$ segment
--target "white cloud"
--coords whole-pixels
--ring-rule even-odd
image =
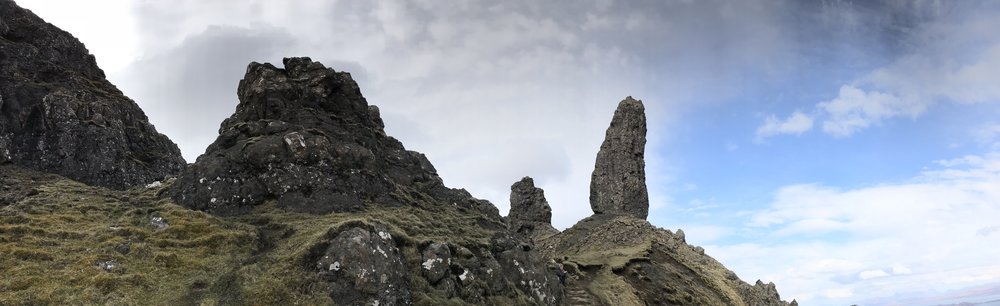
[[[1000,235],[990,235],[997,227],[996,216],[1000,215],[1000,153],[982,154],[935,162],[941,167],[928,170],[913,178],[902,182],[846,189],[813,184],[787,186],[779,189],[768,209],[751,213],[743,227],[732,231],[756,233],[760,242],[735,245],[711,245],[705,247],[710,253],[742,276],[751,276],[776,282],[784,298],[795,298],[808,304],[827,305],[849,304],[879,298],[879,304],[891,304],[895,301],[904,301],[910,292],[957,289],[1000,281],[1000,248],[985,247],[1000,244]]]
[[[1000,123],[990,123],[982,126],[973,132],[973,136],[980,145],[988,147],[993,150],[1000,150]]]
[[[902,99],[892,94],[874,91],[865,91],[853,86],[845,85],[840,88],[839,95],[831,101],[819,103],[816,107],[824,112],[830,117],[823,122],[823,131],[836,137],[846,137],[879,122],[883,119],[904,115],[917,116],[925,110],[926,104],[913,100]]]
[[[800,112],[795,112],[787,118],[783,120],[779,120],[775,115],[769,115],[762,126],[758,127],[756,131],[756,136],[758,140],[768,137],[784,134],[792,134],[799,135],[812,129],[813,125],[813,120],[811,117]]]
[[[69,0],[17,0],[17,4],[32,11],[47,21],[63,29],[71,29],[71,34],[85,42],[87,47],[92,53],[104,55],[96,58],[99,66],[106,71],[117,71],[123,69],[133,60],[137,57],[139,33],[132,27],[135,20],[129,11],[132,3],[128,0],[113,0],[94,2],[89,2]],[[97,11],[101,18],[81,18],[81,12]]]
[[[1000,103],[1000,86],[996,86],[996,80],[1000,78],[1000,37],[995,35],[995,29],[1000,26],[1000,19],[995,18],[995,7],[984,8],[956,3],[936,3],[913,9],[923,13],[911,18],[931,16],[903,34],[897,44],[908,47],[893,55],[890,63],[861,74],[854,80],[842,85],[832,99],[816,104],[817,119],[822,120],[823,131],[835,137],[848,137],[856,133],[889,120],[902,117],[917,118],[940,103]]]
[[[890,274],[880,269],[877,269],[873,270],[866,270],[859,273],[858,276],[861,280],[865,280],[883,277],[890,276]]]
[[[827,117],[823,123],[823,131],[835,137],[846,137],[891,118],[902,117],[916,118],[925,112],[936,103],[942,102],[963,103],[991,103],[1000,102],[1000,87],[990,80],[1000,79],[1000,42],[994,38],[993,45],[985,46],[985,50],[976,55],[972,62],[964,65],[955,65],[951,54],[937,54],[919,53],[902,57],[890,66],[877,69],[860,79],[858,83],[877,89],[873,90],[864,90],[855,85],[842,85],[835,99],[815,105]],[[992,136],[987,129],[980,138]]]
[[[891,273],[895,275],[899,275],[912,274],[912,270],[911,270],[907,267],[904,265],[900,264],[896,263],[898,264],[893,264],[891,267]]]
[[[825,296],[829,298],[847,298],[853,296],[853,290],[850,288],[838,288],[836,289],[830,289],[825,291]]]

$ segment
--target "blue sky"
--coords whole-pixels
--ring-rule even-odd
[[[747,281],[774,281],[783,297],[812,305],[930,305],[987,298],[1000,283],[1000,121],[1000,4],[989,1],[509,1],[498,3],[487,1],[176,1],[165,4],[149,1],[111,0],[98,3],[20,0],[21,4],[83,40],[114,83],[141,105],[157,128],[179,144],[186,158],[192,162],[216,136],[218,125],[236,107],[235,87],[249,61],[279,62],[282,56],[310,56],[336,69],[352,72],[370,103],[380,106],[388,131],[410,149],[426,153],[449,186],[464,188],[506,210],[510,184],[528,174],[546,191],[556,228],[565,228],[591,213],[587,197],[595,156],[617,102],[629,95],[645,101],[648,116],[647,177],[652,205],[649,220],[660,227],[685,230],[689,242],[700,246]]]

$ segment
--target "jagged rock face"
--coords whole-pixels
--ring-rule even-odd
[[[354,305],[410,305],[418,294],[428,294],[452,301],[458,300],[470,304],[485,304],[492,297],[502,296],[536,305],[559,305],[561,286],[538,252],[508,235],[497,233],[490,245],[470,245],[464,246],[446,241],[425,242],[417,245],[408,244],[385,225],[350,222],[328,233],[329,239],[314,248],[321,251],[314,256],[315,267],[311,267],[329,287],[330,296],[337,304]],[[415,253],[418,258],[408,258]],[[411,273],[418,277],[410,278]]]
[[[511,187],[510,203],[511,207],[507,218],[512,229],[517,233],[525,237],[538,238],[543,238],[559,232],[551,225],[552,212],[549,205],[545,198],[543,189],[535,187],[532,177],[524,177],[519,181],[514,183]]]
[[[434,202],[465,207],[499,218],[496,208],[486,201],[475,199],[465,191],[446,188],[432,165],[423,154],[406,150],[400,142],[386,134],[377,107],[368,105],[358,86],[348,73],[335,71],[307,58],[285,58],[283,69],[267,64],[251,63],[238,89],[239,103],[235,113],[222,123],[219,136],[201,157],[178,178],[170,193],[177,202],[185,206],[222,214],[239,214],[268,199],[276,199],[279,206],[295,211],[315,213],[358,211],[369,205],[393,206],[407,204],[419,193],[430,197]]]
[[[118,189],[149,183],[180,172],[185,164],[178,147],[165,136],[157,132],[139,107],[105,79],[103,71],[97,67],[94,56],[73,36],[45,22],[31,12],[17,6],[13,1],[0,0],[0,163],[9,162],[40,171],[56,173],[85,183]]]
[[[645,182],[645,173],[644,152],[646,140],[646,119],[642,102],[628,97],[619,103],[607,132],[606,137],[598,153],[590,187],[590,198],[591,206],[595,214],[625,215],[645,219],[648,214],[648,195]]]
[[[544,260],[537,251],[532,251],[529,245],[517,243],[514,238],[500,234],[494,238],[492,247],[475,247],[469,248],[444,242],[433,242],[424,247],[421,253],[421,269],[423,277],[434,289],[444,293],[449,298],[456,297],[467,303],[483,304],[488,296],[511,296],[524,295],[524,299],[540,305],[557,305],[560,300],[560,287],[554,274],[549,272]]]

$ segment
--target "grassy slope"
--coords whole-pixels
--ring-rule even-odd
[[[745,305],[736,288],[739,282],[733,274],[715,260],[700,253],[669,231],[656,228],[644,220],[625,217],[594,216],[583,220],[565,231],[541,242],[542,248],[550,257],[563,259],[581,284],[586,284],[587,291],[595,301],[605,305],[642,305],[649,304],[672,305]]]
[[[0,181],[10,189],[35,190],[12,204],[0,208],[0,276],[0,305],[35,304],[101,304],[164,305],[287,304],[298,305],[331,304],[325,285],[310,269],[309,258],[330,234],[346,224],[378,222],[387,225],[413,271],[410,275],[416,304],[463,304],[437,294],[420,276],[418,246],[431,241],[446,241],[467,247],[488,246],[491,233],[478,225],[489,220],[448,206],[420,207],[431,204],[415,200],[416,206],[375,209],[364,213],[317,215],[289,213],[266,203],[244,217],[222,218],[184,208],[155,196],[164,187],[138,188],[121,192],[86,185],[57,176],[37,173],[7,165],[0,167]],[[487,304],[528,304],[525,297],[514,291],[506,297],[488,297]],[[150,222],[155,215],[164,218],[169,226],[159,229]],[[97,264],[115,260],[120,266],[108,272]]]

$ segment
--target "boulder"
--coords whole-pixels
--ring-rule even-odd
[[[39,171],[59,174],[88,184],[120,189],[146,184],[180,172],[186,164],[177,146],[154,128],[138,105],[127,97],[106,79],[104,73],[96,64],[94,56],[75,38],[8,0],[0,0],[0,70],[0,163],[8,162]]]
[[[595,168],[593,172],[590,190],[590,203],[595,214],[625,215],[643,219],[647,218],[649,205],[645,177],[644,151],[646,140],[646,119],[642,102],[629,96],[619,103],[606,134],[605,139],[597,155]]]
[[[435,285],[439,283],[444,278],[450,274],[450,267],[452,263],[452,256],[449,248],[446,243],[435,242],[431,244],[422,251],[422,267],[423,275],[430,284]]]
[[[344,228],[331,239],[317,261],[315,268],[320,277],[330,286],[330,297],[340,305],[409,305],[412,298],[406,275],[407,269],[400,250],[386,227],[380,224],[373,225],[355,224]]]

